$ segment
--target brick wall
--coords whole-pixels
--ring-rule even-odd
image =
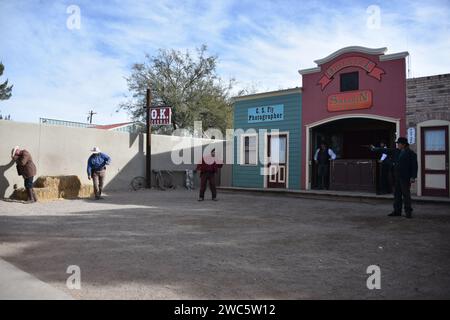
[[[450,121],[450,74],[441,74],[443,75],[430,76],[417,78],[407,79],[407,98],[406,119],[407,127],[415,127],[417,123],[429,120],[446,120]]]

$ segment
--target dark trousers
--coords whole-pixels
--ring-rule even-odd
[[[321,189],[325,188],[328,189],[328,185],[329,169],[329,164],[327,163],[325,164],[318,164],[318,188]]]
[[[102,192],[104,182],[105,174],[105,170],[100,170],[102,171],[95,171],[92,173],[92,177],[94,189],[94,193],[96,197],[100,197]]]
[[[200,188],[200,192],[199,197],[204,199],[204,195],[207,187],[207,183],[209,180],[209,186],[212,194],[212,198],[215,199],[217,195],[215,180],[215,173],[213,172],[202,172],[200,176],[201,182]]]
[[[401,213],[402,209],[402,204],[403,204],[405,212],[407,214],[412,212],[411,199],[410,187],[411,185],[409,181],[405,181],[397,178],[395,179],[394,196],[394,211],[397,213]]]
[[[29,178],[24,178],[24,185],[26,189],[32,189],[33,187],[33,181],[34,177],[27,177]]]

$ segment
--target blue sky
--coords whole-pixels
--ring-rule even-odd
[[[126,112],[116,112],[118,104],[126,99],[128,92],[124,77],[129,75],[131,64],[143,61],[146,53],[153,55],[160,48],[193,49],[207,43],[210,52],[219,56],[219,73],[223,79],[236,78],[237,88],[252,88],[262,91],[301,86],[301,78],[296,70],[315,66],[314,61],[346,46],[357,45],[373,48],[388,47],[388,53],[409,51],[411,58],[411,76],[416,77],[450,72],[450,1],[286,1],[242,0],[176,1],[161,0],[145,1],[74,1],[0,0],[0,59],[6,68],[0,82],[7,78],[14,85],[12,99],[0,102],[1,114],[10,114],[15,121],[36,122],[43,117],[85,122],[88,110],[95,110],[94,122],[102,124],[128,121]],[[65,24],[70,15],[66,10],[71,4],[80,7],[81,28],[70,30]],[[371,14],[366,9],[375,4],[380,10],[380,27],[367,26]]]

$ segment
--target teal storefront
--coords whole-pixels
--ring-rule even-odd
[[[232,173],[232,182],[234,187],[255,188],[269,188],[300,189],[301,175],[301,103],[301,88],[290,89],[238,97],[234,99],[234,127],[235,131],[234,146],[234,161]]]

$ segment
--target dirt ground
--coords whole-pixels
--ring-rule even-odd
[[[196,192],[180,191],[149,191],[109,193],[103,201],[83,200],[66,200],[30,205],[0,201],[0,258],[79,299],[331,299],[450,298],[450,205],[415,204],[414,219],[387,217],[392,205],[385,201],[364,203],[292,198],[279,196],[265,196],[236,193],[222,193],[218,202],[208,201],[196,202]],[[366,268],[375,264],[381,268],[381,290],[369,290],[366,286]],[[78,265],[81,269],[81,290],[69,290],[66,286],[68,265]]]

